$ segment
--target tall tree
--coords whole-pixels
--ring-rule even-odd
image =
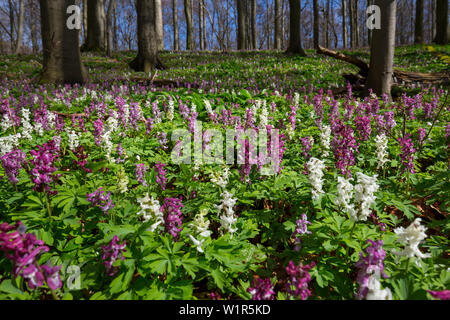
[[[290,25],[289,42],[289,46],[287,50],[287,54],[297,54],[302,56],[306,56],[306,54],[302,47],[301,40],[301,21],[300,23],[301,15],[301,5],[300,0],[289,0],[290,12]]]
[[[274,15],[275,13],[274,22],[274,49],[279,50],[281,49],[281,34],[280,34],[282,26],[282,18],[281,1],[279,0],[275,0],[274,7]]]
[[[347,0],[342,0],[342,34],[343,44],[343,48],[347,48],[348,46],[348,40],[347,21]]]
[[[320,24],[319,7],[318,0],[313,0],[313,20],[314,18],[313,27],[313,39],[314,47],[317,48],[318,48],[319,44],[319,40],[320,36],[319,31],[320,33],[319,24]]]
[[[251,35],[251,48],[253,49],[257,49],[257,34],[256,15],[257,5],[256,0],[250,0],[250,15]],[[268,12],[268,7],[266,9]]]
[[[203,29],[204,21],[204,10],[202,1],[200,0],[198,4],[198,11],[199,29],[199,46],[201,51],[205,50],[204,49],[204,42],[203,40],[204,38],[203,33],[206,31]]]
[[[43,49],[43,69],[40,75],[41,82],[63,84],[84,83],[88,77],[87,72],[82,63],[79,45],[79,29],[76,28],[72,29],[67,28],[66,23],[68,17],[65,10],[68,6],[76,4],[76,0],[40,0],[41,24],[41,30]]]
[[[424,39],[423,38],[423,20],[424,8],[424,4],[423,0],[417,0],[416,2],[416,6],[415,27],[415,38],[414,42],[417,44],[423,43]]]
[[[17,55],[20,51],[22,43],[24,26],[25,2],[25,0],[19,0],[19,11],[18,24],[17,37],[15,46],[15,50],[14,51]]]
[[[449,29],[448,14],[448,0],[437,0],[436,7],[436,35],[435,42],[442,45],[447,44],[449,40],[449,32],[448,27]]]
[[[393,73],[393,68],[395,45],[396,17],[396,0],[375,0],[375,5],[379,6],[381,10],[381,29],[374,29],[372,38],[371,53],[369,72],[366,85],[366,94],[369,89],[373,89],[374,93],[379,95],[386,94],[391,100],[391,89]]]
[[[193,27],[192,6],[192,0],[184,0],[184,7],[186,22],[186,50],[189,51],[193,50]]]
[[[162,8],[162,4],[161,0],[154,0],[155,2],[155,16],[156,30],[158,45],[158,50],[160,51],[164,50],[164,28],[163,19]]]
[[[112,34],[113,30],[113,25],[112,21],[113,17],[113,11],[115,4],[115,0],[110,0],[108,5],[106,17],[106,51],[108,56],[110,57],[112,56],[113,44],[113,36]]]
[[[236,0],[237,8],[238,21],[237,36],[237,49],[240,50],[247,50],[247,45],[246,40],[247,36],[246,27],[246,1],[244,0]]]
[[[356,48],[356,36],[355,19],[355,8],[352,0],[349,0],[349,12],[350,32],[350,45],[352,49],[355,48]]]
[[[81,49],[83,51],[98,51],[102,52],[105,51],[105,19],[104,4],[104,0],[87,0],[87,36],[86,41],[83,45]]]
[[[172,16],[173,24],[173,39],[174,41],[173,46],[173,50],[175,51],[179,51],[180,49],[179,35],[178,22],[178,0],[172,0],[172,8],[173,18]]]
[[[130,67],[136,71],[142,71],[149,73],[156,69],[163,69],[165,68],[158,55],[158,40],[156,32],[155,11],[155,5],[154,0],[136,0],[135,5],[136,5],[137,19],[138,47],[138,53],[135,59],[130,62]]]

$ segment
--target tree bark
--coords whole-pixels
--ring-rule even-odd
[[[87,33],[87,38],[81,49],[83,51],[90,51],[105,52],[105,25],[104,0],[87,0],[87,24],[88,28]]]
[[[14,5],[12,0],[8,0],[9,17],[10,27],[10,47],[11,53],[13,53],[15,48],[14,31],[15,20],[14,11]]]
[[[203,13],[204,13],[203,8],[202,1],[199,1],[198,8],[199,29],[199,43],[200,51],[202,51],[204,50],[203,33],[204,32],[203,25],[204,16]]]
[[[14,51],[15,54],[18,54],[20,51],[22,43],[23,36],[24,18],[25,9],[24,6],[25,3],[23,2],[26,0],[19,0],[19,12],[18,23],[17,36],[16,43]]]
[[[245,0],[236,0],[237,6],[238,19],[237,38],[237,49],[240,50],[247,50],[246,41],[246,36],[245,10],[246,12]]]
[[[281,8],[281,4],[280,0],[275,0],[274,7],[274,16],[275,14],[274,21],[274,49],[277,50],[281,50],[281,36],[280,31],[282,27]]]
[[[180,49],[179,38],[178,19],[178,0],[172,0],[173,26],[173,50],[175,51],[179,51]]]
[[[319,40],[320,36],[320,31],[319,26],[320,22],[319,9],[318,0],[313,0],[313,20],[314,18],[313,27],[313,40],[314,48],[317,49],[320,44]]]
[[[118,44],[117,25],[117,3],[118,2],[114,1],[113,6],[113,49],[114,51],[118,51]]]
[[[193,49],[193,31],[192,10],[192,0],[184,0],[184,8],[186,20],[186,50],[188,51],[192,51]]]
[[[83,32],[84,39],[84,43],[87,42],[87,38],[88,22],[88,10],[87,8],[88,4],[88,0],[84,0],[82,1],[83,5],[83,11],[82,16],[83,22],[83,26],[84,34]]]
[[[250,0],[250,12],[251,32],[252,33],[251,40],[251,48],[255,50],[256,48],[257,50],[257,39],[256,20],[256,11],[257,7],[256,0]],[[268,10],[268,6],[266,9]]]
[[[290,54],[297,54],[302,56],[306,56],[306,54],[302,47],[301,42],[301,25],[300,21],[301,15],[301,7],[300,0],[289,0],[290,12],[290,23],[289,46],[286,53]]]
[[[136,71],[142,71],[149,73],[156,69],[164,69],[165,67],[158,57],[158,40],[156,32],[155,5],[154,0],[136,0],[137,23],[138,43],[138,53],[135,59],[130,64],[131,68]]]
[[[371,51],[371,57],[368,76],[366,84],[366,95],[371,88],[378,96],[385,94],[391,99],[391,89],[393,73],[393,66],[395,46],[396,16],[396,0],[375,0],[375,5],[379,6],[381,10],[381,29],[375,29],[373,33]]]
[[[347,0],[342,0],[342,29],[343,47],[344,49],[348,47],[348,40],[347,21]]]
[[[43,69],[40,76],[40,80],[44,83],[69,84],[79,83],[83,84],[88,78],[87,72],[82,63],[79,45],[79,30],[75,29],[71,30],[66,27],[66,18],[67,20],[66,8],[71,5],[75,5],[76,0],[40,0],[41,24],[41,30],[43,49]]]
[[[163,21],[162,4],[161,0],[154,0],[155,2],[155,15],[156,31],[158,43],[158,50],[160,51],[164,50],[164,25]]]
[[[424,5],[423,0],[417,0],[416,2],[416,6],[415,27],[415,38],[414,43],[419,44],[423,43],[424,39],[423,38],[423,21]]]
[[[350,46],[352,49],[356,48],[356,33],[354,21],[355,14],[354,11],[354,6],[351,0],[349,0],[349,13],[350,31]]]
[[[448,26],[449,28],[448,17],[448,0],[437,0],[436,7],[436,36],[435,41],[437,44],[444,45],[448,43],[449,39],[449,33]]]
[[[106,27],[107,33],[106,31],[107,56],[111,57],[112,55],[113,38],[112,33],[112,28],[113,10],[115,3],[116,0],[110,0],[109,4],[108,5],[106,19]]]

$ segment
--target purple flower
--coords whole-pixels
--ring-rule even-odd
[[[410,135],[407,135],[403,138],[398,138],[399,144],[400,142],[401,150],[402,150],[400,155],[403,168],[403,172],[409,171],[409,172],[413,174],[415,173],[414,164],[414,155],[415,151],[413,143],[410,137]]]
[[[167,165],[158,161],[155,165],[154,168],[154,169],[156,173],[156,181],[160,186],[163,191],[164,191],[166,187],[167,177],[166,179],[167,171],[163,168]]]
[[[103,130],[103,121],[100,119],[98,119],[93,122],[94,131],[93,133],[95,140],[95,142],[98,147],[100,147],[101,143],[101,138]]]
[[[167,144],[168,140],[167,139],[167,134],[163,132],[159,132],[157,136],[158,141],[161,149],[166,150],[168,149]]]
[[[302,219],[298,219],[296,222],[296,228],[293,234],[291,235],[294,237],[295,243],[296,245],[294,249],[295,251],[299,251],[301,247],[300,246],[301,241],[300,236],[304,235],[305,234],[311,234],[311,232],[307,230],[307,226],[311,224],[312,223],[307,220],[307,216],[306,214],[302,214]]]
[[[310,265],[304,265],[300,263],[297,267],[291,260],[286,268],[286,271],[289,277],[289,280],[286,284],[286,290],[289,295],[295,298],[303,300],[307,300],[311,293],[308,287],[308,285],[311,280],[311,276],[308,271],[316,265],[313,261]]]
[[[135,170],[135,174],[137,181],[138,181],[144,186],[148,186],[145,179],[145,175],[146,175],[148,168],[146,165],[141,163],[142,164],[137,164]]]
[[[62,283],[60,275],[60,271],[62,266],[57,266],[51,267],[47,265],[43,265],[42,268],[43,269],[45,278],[48,285],[51,290],[56,290],[62,287]]]
[[[340,172],[348,177],[351,177],[351,172],[349,167],[355,165],[355,153],[358,152],[359,145],[356,141],[353,135],[353,129],[348,126],[342,125],[340,129],[333,138],[332,145],[334,156],[335,156],[336,166],[340,171]]]
[[[303,148],[302,153],[306,160],[309,160],[310,156],[310,150],[311,152],[313,138],[309,136],[308,137],[300,138],[301,144],[302,142]]]
[[[110,209],[114,208],[115,205],[112,203],[111,196],[111,192],[108,192],[106,195],[101,186],[100,188],[93,193],[89,194],[86,195],[89,202],[91,202],[92,206],[99,206],[100,208],[103,212],[105,216],[108,215]]]
[[[388,278],[384,271],[384,266],[383,262],[385,258],[386,254],[383,248],[383,241],[373,241],[369,239],[366,243],[371,244],[365,249],[366,256],[360,251],[360,259],[355,265],[359,270],[357,276],[357,281],[360,286],[357,295],[357,299],[364,299],[369,291],[368,284],[369,286],[369,279],[372,274],[377,273],[381,274],[384,278]]]
[[[423,128],[418,128],[418,140],[421,145],[423,143],[426,136],[426,130]]]
[[[50,188],[50,184],[56,180],[59,176],[53,176],[53,173],[58,169],[54,165],[54,161],[58,158],[59,149],[56,144],[54,139],[41,146],[37,146],[39,151],[31,150],[30,152],[33,158],[30,162],[31,166],[33,167],[31,171],[31,179],[34,184],[33,190],[40,192],[44,192],[53,193]]]
[[[393,111],[389,111],[384,114],[385,123],[385,127],[388,132],[394,128],[397,124],[394,118],[394,113]]]
[[[126,251],[125,246],[126,248],[126,241],[124,240],[122,244],[118,243],[119,241],[119,236],[114,236],[111,242],[106,246],[102,246],[102,255],[101,257],[105,266],[107,275],[113,277],[118,273],[120,267],[114,267],[113,265],[118,259],[123,260],[125,259],[122,254]]]
[[[360,116],[362,117],[357,117],[355,120],[356,127],[358,131],[362,141],[367,141],[369,138],[372,130],[371,125],[371,121],[370,117],[366,116]]]
[[[442,300],[450,300],[450,290],[437,291],[433,291],[427,290],[427,292],[435,298]]]
[[[25,163],[25,157],[26,157],[25,153],[20,150],[21,149],[17,149],[1,157],[1,162],[6,174],[8,178],[12,184],[16,185],[19,181],[17,178],[19,171],[24,163]]]
[[[173,237],[174,241],[178,241],[179,234],[182,230],[181,226],[182,224],[183,215],[180,209],[184,207],[180,199],[176,198],[165,198],[164,203],[159,210],[165,214],[164,220],[165,222],[165,228]]]
[[[275,292],[271,283],[270,279],[266,278],[268,279],[255,278],[252,283],[252,287],[248,288],[246,291],[252,295],[252,300],[274,300]]]

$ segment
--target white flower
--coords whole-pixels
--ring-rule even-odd
[[[312,193],[312,197],[313,201],[318,199],[320,194],[325,192],[322,190],[323,180],[323,170],[325,167],[324,161],[320,160],[316,158],[312,157],[308,162],[307,164],[308,172],[309,172],[308,177],[309,181],[312,187],[311,191]]]
[[[193,222],[188,226],[192,227],[197,238],[191,235],[188,235],[200,253],[203,253],[203,250],[202,246],[206,239],[210,237],[211,233],[211,231],[207,228],[209,228],[210,222],[209,220],[205,219],[207,212],[206,210],[201,210],[200,213],[195,216]]]
[[[23,137],[29,140],[32,140],[32,138],[31,134],[33,130],[33,126],[30,123],[30,113],[29,109],[23,108],[22,111],[22,121],[21,121],[23,129],[22,128],[22,133]]]
[[[223,172],[221,176],[218,172],[213,172],[210,177],[211,181],[212,182],[218,186],[224,189],[227,185],[229,180],[230,169],[226,166],[225,165]]]
[[[52,112],[49,112],[47,116],[47,118],[48,124],[50,128],[54,129],[55,127],[56,114]]]
[[[69,149],[73,151],[74,150],[79,146],[79,143],[78,136],[75,131],[71,130],[67,130],[68,137],[69,141]]]
[[[174,119],[174,101],[175,100],[171,99],[170,98],[167,112],[167,118],[170,122],[171,121]]]
[[[295,92],[294,95],[294,104],[295,106],[299,106],[300,101],[300,97],[299,93]]]
[[[260,116],[259,120],[260,119],[259,127],[262,128],[266,128],[266,127],[268,123],[268,111],[266,106],[266,102],[265,100],[261,110]]]
[[[323,149],[323,157],[327,157],[329,155],[330,145],[331,134],[331,130],[330,126],[326,125],[325,124],[322,128],[320,136],[320,143]]]
[[[44,133],[44,129],[41,123],[39,122],[35,122],[34,125],[34,130],[38,135],[42,137]]]
[[[11,127],[13,126],[13,124],[11,120],[9,115],[8,114],[4,114],[1,122],[0,123],[1,128],[5,131]]]
[[[369,277],[368,284],[368,292],[366,296],[366,300],[392,300],[392,294],[389,288],[381,289],[380,276],[380,275],[379,271],[377,271]]]
[[[353,192],[354,188],[350,181],[353,179],[346,179],[342,177],[338,177],[338,183],[337,187],[338,191],[338,197],[336,200],[336,204],[341,207],[344,211],[348,213],[350,217],[353,221],[357,220],[356,212],[354,206],[351,202],[353,196]]]
[[[19,147],[19,138],[20,140],[22,134],[19,133],[15,134],[3,137],[0,137],[0,156],[2,156],[12,151],[14,148]]]
[[[140,205],[141,209],[137,214],[142,216],[145,222],[151,221],[149,220],[155,221],[148,230],[153,233],[159,225],[164,223],[164,215],[161,211],[159,202],[152,197],[150,198],[148,192],[145,197],[137,200]]]
[[[223,197],[222,203],[219,205],[215,205],[216,209],[219,211],[219,215],[223,210],[223,214],[219,216],[221,225],[225,232],[229,232],[231,235],[238,230],[232,226],[236,223],[237,219],[234,215],[234,207],[236,203],[237,199],[233,198],[233,194],[229,193],[228,191],[224,191],[221,196]]]
[[[382,135],[377,135],[375,139],[376,145],[377,150],[376,151],[378,162],[378,164],[377,169],[381,168],[385,165],[388,160],[387,158],[388,154],[387,150],[388,142],[387,138],[385,134],[380,134]]]
[[[123,167],[122,166],[118,174],[118,187],[120,192],[123,193],[127,192],[128,190],[127,186],[129,182],[129,179]]]
[[[212,107],[210,103],[210,101],[205,99],[204,101],[206,110],[207,110],[208,114],[213,114]]]
[[[414,222],[409,226],[406,229],[402,227],[397,228],[393,231],[398,235],[397,241],[404,245],[404,249],[401,251],[393,251],[394,254],[410,258],[419,258],[415,261],[419,266],[420,259],[432,256],[428,253],[424,254],[419,250],[418,246],[427,236],[425,232],[427,227],[421,225],[421,218],[416,218]]]
[[[353,217],[353,221],[366,221],[368,217],[371,213],[371,207],[375,202],[376,198],[374,193],[378,191],[379,187],[377,183],[377,175],[370,177],[358,171],[357,175],[357,179],[358,183],[355,187],[355,200],[359,205],[359,215]]]

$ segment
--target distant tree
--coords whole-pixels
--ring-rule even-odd
[[[347,0],[342,0],[342,31],[343,47],[346,48],[348,47],[348,40],[347,21]]]
[[[81,48],[82,51],[93,51],[104,52],[106,48],[105,47],[106,42],[105,39],[105,19],[104,0],[87,0],[87,37],[85,42]]]
[[[320,20],[319,11],[319,7],[318,0],[313,0],[313,20],[314,18],[313,27],[313,37],[314,47],[317,48],[318,48],[319,44],[319,39],[320,37],[319,32],[320,32],[319,28]]]
[[[178,51],[180,50],[179,36],[178,21],[178,0],[172,0],[172,11],[173,17],[172,15],[173,33],[173,42],[174,40],[173,46],[173,50]]]
[[[155,11],[155,5],[154,0],[136,0],[137,23],[138,41],[138,53],[135,59],[130,62],[130,67],[136,71],[142,71],[149,73],[156,69],[163,69],[165,68],[158,55],[158,40],[156,32]]]
[[[274,49],[279,50],[281,49],[282,45],[281,33],[282,23],[282,14],[281,1],[279,0],[275,0],[274,11],[275,9],[274,28]]]
[[[164,28],[162,10],[162,4],[161,0],[154,0],[155,2],[155,15],[156,31],[158,43],[158,50],[160,51],[164,50]]]
[[[66,25],[67,16],[66,11],[67,7],[76,3],[76,0],[40,0],[41,24],[41,31],[43,47],[43,69],[40,75],[41,82],[46,83],[69,84],[78,83],[82,84],[87,80],[88,74],[82,63],[79,45],[79,30],[75,28],[71,30]]]
[[[379,6],[381,10],[381,29],[374,29],[372,38],[371,53],[369,72],[366,85],[366,94],[370,88],[378,95],[386,94],[391,99],[391,89],[393,73],[393,69],[395,45],[396,15],[396,0],[375,0],[375,5]]]
[[[417,44],[423,43],[424,39],[423,38],[423,23],[424,5],[423,0],[416,0],[416,6],[415,27],[415,41],[413,41]]]
[[[237,33],[237,49],[240,50],[247,50],[247,44],[246,40],[247,36],[246,27],[246,1],[244,0],[236,0],[238,20]]]
[[[115,5],[116,0],[110,0],[108,5],[106,17],[106,51],[108,56],[110,57],[112,56],[113,44],[113,16],[114,18],[113,12]]]
[[[448,0],[437,0],[436,7],[436,35],[435,42],[442,45],[447,44],[449,40],[449,35],[448,8]]]
[[[301,40],[301,24],[300,20],[301,16],[301,5],[300,0],[289,0],[290,12],[290,25],[289,42],[289,46],[287,50],[287,54],[298,54],[296,55],[306,56],[306,54],[302,47]]]
[[[184,7],[186,22],[186,50],[190,51],[193,50],[193,27],[192,6],[192,0],[184,0]]]

